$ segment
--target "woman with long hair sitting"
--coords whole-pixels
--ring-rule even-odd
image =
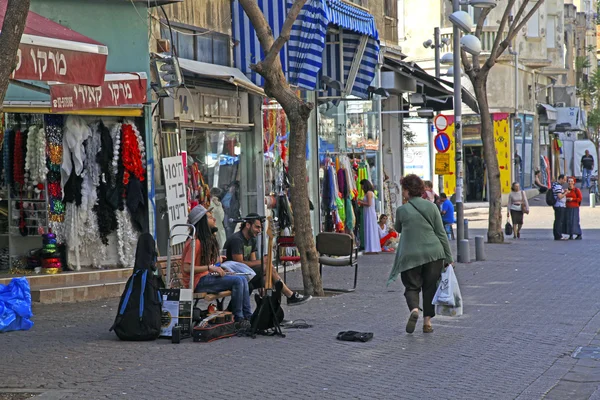
[[[218,293],[224,291],[231,291],[231,307],[235,320],[239,324],[238,328],[250,328],[249,320],[252,314],[247,279],[242,276],[228,274],[224,269],[220,267],[221,259],[217,240],[212,231],[216,226],[216,222],[210,211],[201,205],[197,205],[190,213],[188,217],[188,223],[195,226],[196,241],[194,263],[194,292]],[[183,267],[182,272],[183,287],[189,287],[190,282],[190,269],[192,261],[192,243],[190,238],[185,244],[182,256]]]

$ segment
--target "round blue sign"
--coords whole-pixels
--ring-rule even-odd
[[[443,132],[438,134],[437,134],[434,139],[434,146],[438,152],[443,153],[447,152],[449,150],[450,146],[450,140],[449,135]]]

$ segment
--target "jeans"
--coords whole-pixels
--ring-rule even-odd
[[[444,266],[444,260],[437,260],[408,270],[401,273],[401,279],[405,287],[405,296],[409,310],[419,308],[419,292],[422,291],[423,303],[423,315],[426,317],[435,317],[435,306],[432,305],[433,298],[437,290],[437,283],[441,276],[441,273]]]
[[[590,177],[591,179],[592,169],[588,169],[584,168],[582,172],[582,178],[583,182],[582,185],[585,185],[586,188],[590,188],[591,186]]]
[[[563,239],[562,238],[563,225],[565,216],[566,208],[564,207],[554,207],[554,212],[555,218],[553,227],[553,231],[554,239],[557,240]]]
[[[250,318],[252,313],[249,294],[248,283],[245,277],[241,276],[227,275],[223,277],[207,275],[202,277],[196,287],[195,292],[203,292],[216,293],[229,290],[232,292],[231,299],[231,307],[236,321],[239,321],[245,318]]]

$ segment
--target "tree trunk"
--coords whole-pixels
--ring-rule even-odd
[[[15,68],[17,63],[17,53],[20,42],[25,26],[27,15],[29,10],[30,0],[8,0],[6,11],[0,34],[0,107],[1,109],[7,90],[10,76]]]
[[[488,179],[489,187],[488,199],[489,203],[488,238],[488,243],[503,243],[504,239],[502,228],[502,216],[500,171],[498,163],[494,132],[493,122],[489,110],[487,95],[487,74],[479,73],[473,81],[474,90],[480,111],[481,123],[481,137],[483,145],[485,162]]]

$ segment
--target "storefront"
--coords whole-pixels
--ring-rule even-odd
[[[260,129],[260,118],[250,114],[250,107],[264,96],[263,90],[251,82],[238,70],[234,68],[188,60],[180,58],[180,65],[184,73],[185,87],[178,88],[173,97],[161,99],[160,141],[159,150],[161,158],[184,155],[187,168],[188,209],[197,203],[218,209],[215,214],[219,230],[219,241],[224,242],[235,230],[238,224],[232,221],[251,212],[257,212],[264,202],[264,197],[258,187],[259,176],[257,165],[262,165],[262,139],[255,126],[257,121]],[[169,227],[167,218],[161,218],[158,224],[157,234],[159,249],[166,253]],[[159,215],[166,215],[165,187],[161,178],[157,185],[157,205]]]
[[[121,63],[109,58],[107,46],[30,11],[19,51],[17,67],[5,101],[2,122],[2,142],[0,222],[1,269],[11,266],[16,271],[26,268],[49,274],[78,269],[85,266],[100,268],[132,265],[138,234],[149,231],[151,226],[147,166],[150,155],[146,149],[148,135],[146,108],[148,87],[147,64],[123,74],[105,74],[106,69],[127,70]],[[45,9],[38,1],[31,9]],[[70,14],[62,13],[63,20],[70,21]],[[27,56],[35,53],[35,59]]]

